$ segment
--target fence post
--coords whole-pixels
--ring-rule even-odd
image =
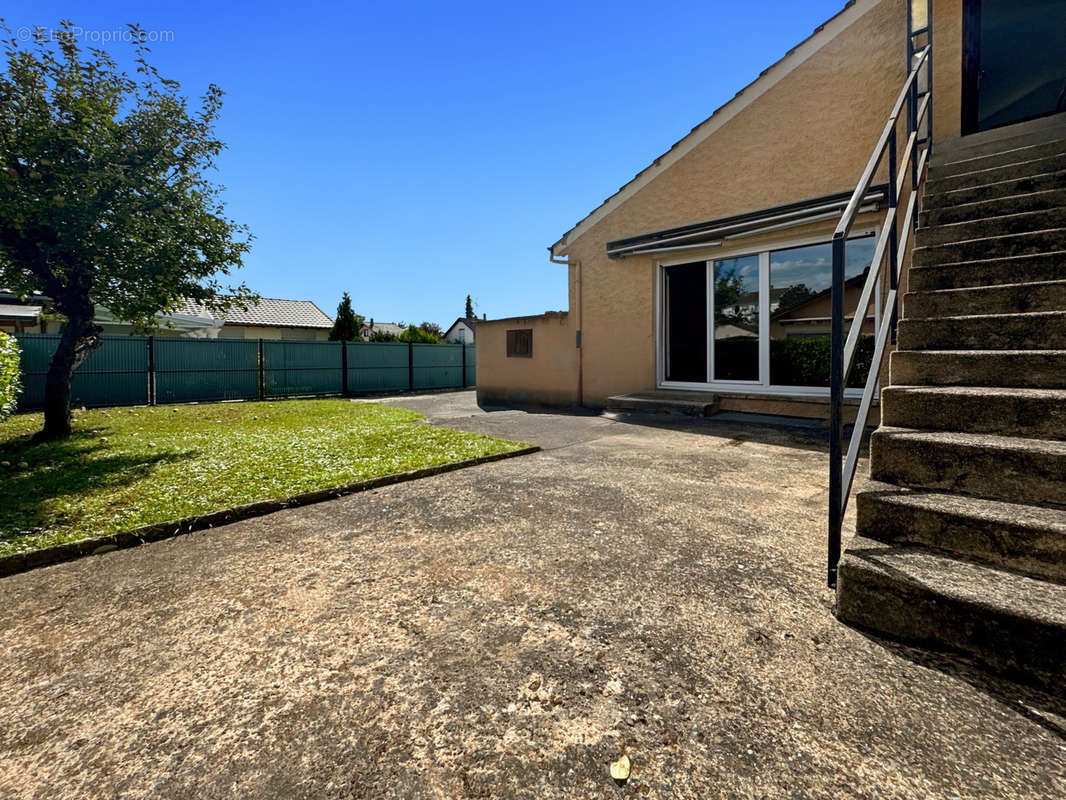
[[[148,383],[148,404],[152,406],[156,405],[155,355],[154,350],[154,336],[150,335],[147,341],[148,355],[148,373],[147,377]]]
[[[413,354],[413,342],[408,341],[409,381],[409,391],[414,393],[415,385],[414,373]]]
[[[348,392],[348,360],[347,341],[342,339],[341,344],[341,360],[342,396],[347,396]]]
[[[264,353],[264,340],[260,337],[258,340],[258,390],[259,400],[265,400],[265,376]]]
[[[461,361],[461,388],[465,389],[467,385],[467,379],[466,370],[467,362],[466,345],[464,340],[460,344],[462,356]]]

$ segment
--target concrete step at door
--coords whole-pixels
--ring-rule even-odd
[[[1027,212],[1066,208],[1066,175],[1064,175],[1063,185],[1059,188],[989,199],[984,199],[974,202],[947,206],[931,210],[923,210],[920,215],[920,228],[927,228],[932,226],[980,220]]]
[[[1059,350],[1066,349],[1066,311],[943,317],[932,319],[902,319],[899,324],[898,338],[899,348],[905,350],[966,350]]]
[[[1066,582],[1066,509],[1004,502],[949,493],[911,489],[885,484],[873,483],[856,496],[857,512],[857,534],[862,537],[890,543],[920,545],[1045,579]]]
[[[961,243],[976,240],[986,241],[990,238],[1057,229],[1066,229],[1066,205],[1053,208],[1023,211],[993,217],[949,223],[940,223],[917,230],[915,242],[917,247],[930,247],[952,243]],[[1066,245],[1066,233],[1062,239]]]
[[[1026,351],[1006,350],[999,351],[977,350],[956,351],[952,350],[931,350],[925,351],[897,350],[890,355],[890,381],[897,385],[1003,387],[1060,389],[1066,388],[1066,349]]]
[[[903,304],[903,316],[910,319],[921,319],[945,316],[1000,314],[1066,310],[1066,279],[1054,281],[1008,284],[929,291],[909,292],[905,294]]]
[[[950,161],[939,161],[929,166],[929,180],[937,180],[963,174],[981,171],[1003,166],[1029,162],[1066,153],[1066,141],[1056,136],[1046,141],[1026,144],[1014,147],[1006,147],[985,153],[964,153]]]
[[[1002,128],[986,131],[936,143],[930,165],[939,165],[978,156],[1046,142],[1066,139],[1066,114],[1057,114]]]
[[[1066,442],[984,434],[916,430],[882,426],[871,436],[871,476],[873,480],[903,486],[953,492],[1018,503],[1066,504]]]
[[[1020,162],[969,171],[942,178],[928,177],[926,184],[928,193],[936,194],[963,189],[983,187],[992,184],[1050,173],[1058,172],[1066,169],[1066,152]]]
[[[1061,250],[995,258],[982,258],[925,267],[913,266],[908,273],[908,288],[912,291],[924,291],[1050,281],[1066,279],[1066,250]]]
[[[920,267],[1025,255],[1035,255],[1066,250],[1066,226],[1052,229],[1029,231],[926,246],[915,247],[913,254],[913,264]]]
[[[1061,694],[1063,673],[1066,663],[1066,586],[1018,574],[915,546],[901,546],[856,536],[840,563],[836,613],[841,620],[915,645],[968,654],[989,669]]]
[[[1048,389],[1005,387],[966,387],[890,386],[883,389],[881,396],[882,425],[902,428],[992,434],[1051,440],[1066,440],[1066,389]]]
[[[922,199],[922,209],[928,211],[954,207],[996,199],[1033,193],[1062,188],[1066,179],[1066,170],[1059,170],[1024,177],[947,191],[933,192],[927,182]]]

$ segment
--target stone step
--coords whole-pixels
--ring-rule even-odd
[[[927,247],[1007,236],[1017,234],[1058,229],[1066,229],[1066,206],[1056,208],[1026,211],[994,217],[928,226],[917,230],[915,244],[919,247]],[[1066,243],[1066,233],[1064,233],[1064,243]]]
[[[942,317],[932,319],[902,319],[899,324],[898,337],[899,348],[905,350],[966,350],[1055,350],[1066,349],[1066,311]]]
[[[1014,179],[1010,179],[984,185],[934,193],[926,183],[921,203],[922,209],[928,211],[959,206],[1002,198],[1016,196],[1062,188],[1066,179],[1066,169]]]
[[[871,476],[873,480],[905,486],[956,492],[982,497],[1020,503],[1066,504],[1066,442],[984,434],[918,430],[883,426],[871,436]]]
[[[920,215],[920,228],[986,219],[1027,212],[1066,208],[1066,176],[1064,176],[1064,188],[1059,188],[1002,197],[922,211]]]
[[[931,195],[968,188],[982,187],[992,184],[1066,170],[1066,152],[1025,161],[965,172],[943,178],[935,179],[931,177],[926,181],[926,189]]]
[[[886,484],[873,483],[856,495],[857,531],[859,536],[895,544],[918,544],[1045,579],[1066,582],[1066,509],[1004,502],[948,493],[912,489]]]
[[[976,260],[1066,251],[1066,226],[1052,229],[1030,231],[933,245],[916,247],[913,252],[913,265],[918,266],[931,266]]]
[[[983,258],[924,267],[912,266],[908,273],[908,288],[912,291],[926,291],[1023,283],[1053,281],[1066,278],[1066,250],[1060,250],[997,258]]]
[[[935,144],[931,164],[937,165],[989,153],[1057,140],[1066,139],[1066,114],[1057,114],[991,130],[939,142]]]
[[[609,397],[606,406],[607,412],[625,413],[666,414],[670,415],[703,417],[713,415],[718,409],[717,398],[698,393],[691,393],[687,396],[680,392],[657,392],[651,391]]]
[[[1066,153],[1066,141],[1057,136],[1043,142],[1029,143],[1018,146],[1012,146],[1008,143],[990,152],[982,153],[963,153],[951,160],[938,160],[929,167],[929,180],[937,180],[957,175],[1036,160]]]
[[[1047,389],[1004,387],[957,387],[888,386],[881,392],[882,424],[901,428],[979,433],[1052,440],[1066,440],[1066,389]]]
[[[1066,279],[1055,281],[1009,284],[929,291],[909,292],[904,295],[903,313],[906,318],[919,319],[948,316],[1000,314],[1066,310]]]
[[[890,355],[890,374],[892,383],[901,385],[984,386],[1066,389],[1066,350],[1004,351],[973,350],[963,351],[939,350],[925,351],[897,350]]]
[[[1063,695],[1062,678],[1066,662],[1066,586],[935,552],[923,547],[894,545],[858,536],[851,541],[840,565],[836,612],[842,621],[904,642],[967,654],[992,670]]]

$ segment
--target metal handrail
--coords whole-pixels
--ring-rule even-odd
[[[905,263],[907,243],[916,224],[918,191],[926,170],[932,139],[923,139],[920,132],[930,113],[932,92],[932,69],[928,69],[929,84],[920,96],[917,82],[922,69],[931,64],[932,41],[921,51],[911,54],[913,40],[908,38],[909,72],[884,128],[835,231],[832,244],[830,443],[828,585],[835,589],[841,550],[842,525],[855,475],[862,438],[877,389],[890,335],[894,338],[898,313],[898,277]],[[876,244],[872,261],[846,339],[844,335],[845,314],[844,301],[847,239],[875,175],[887,155],[889,183],[888,209]],[[882,279],[886,260],[889,266],[889,288],[881,316],[871,364],[853,427],[845,459],[843,444],[843,409],[844,393],[851,371],[863,324],[877,285]],[[906,105],[907,139],[902,155],[898,153],[897,126]],[[898,217],[900,200],[910,176],[910,193],[902,229]]]

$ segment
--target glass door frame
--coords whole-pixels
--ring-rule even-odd
[[[820,234],[788,238],[753,245],[740,242],[656,260],[654,285],[656,362],[656,388],[698,391],[723,391],[736,394],[758,394],[829,398],[830,387],[770,385],[770,253],[777,251],[832,242],[832,231]],[[746,256],[759,256],[759,381],[714,381],[714,262]],[[666,300],[665,267],[696,263],[704,261],[707,273],[707,382],[666,381],[665,377],[666,357]],[[871,224],[865,226],[857,225],[850,235],[849,240],[878,235],[880,226]],[[873,301],[875,334],[881,327],[881,285],[876,284]],[[863,389],[845,389],[845,398],[860,398]]]

